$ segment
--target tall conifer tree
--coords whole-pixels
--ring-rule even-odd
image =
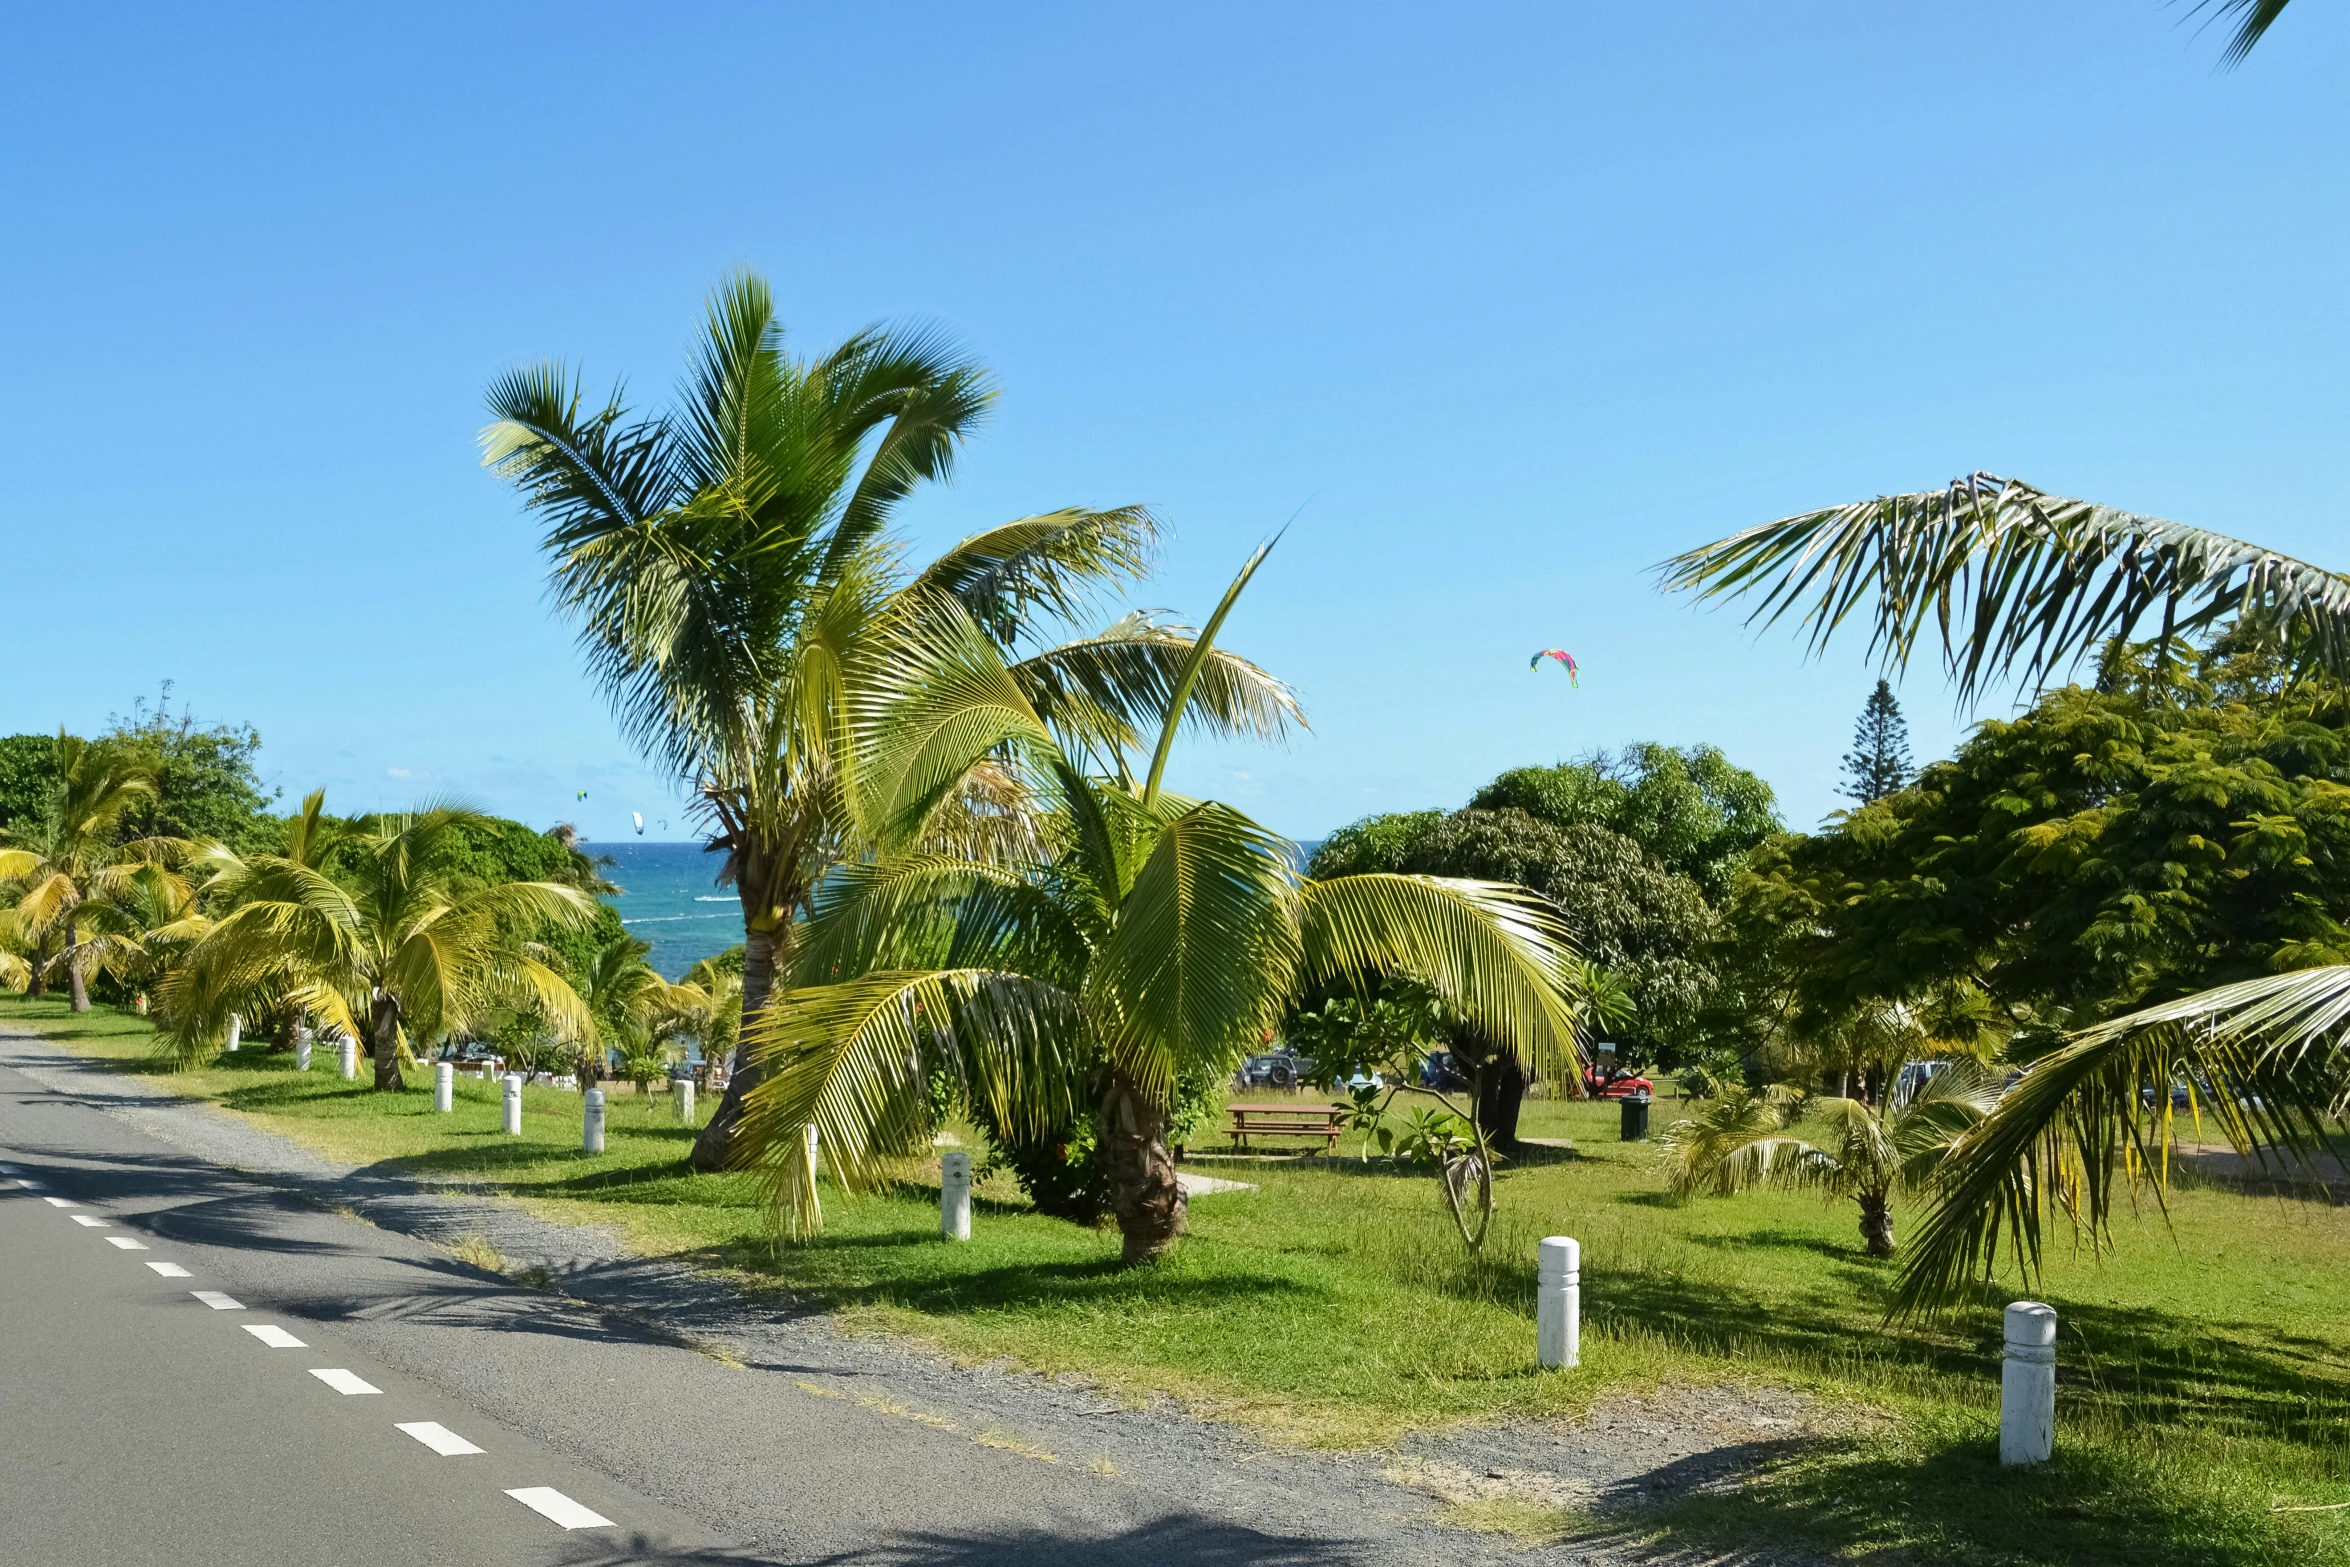
[[[1913,775],[1905,721],[1888,682],[1880,677],[1856,727],[1854,750],[1842,760],[1847,782],[1840,792],[1865,805],[1904,789]]]

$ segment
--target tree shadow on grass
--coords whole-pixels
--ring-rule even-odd
[[[1777,1564],[1794,1552],[1835,1560],[2052,1562],[2074,1567],[2243,1567],[2246,1563],[2294,1559],[2289,1525],[2178,1492],[2129,1455],[2067,1443],[2047,1465],[2005,1468],[1998,1461],[1995,1430],[1986,1418],[1984,1432],[1951,1436],[1924,1454],[1850,1438],[1782,1448],[1751,1467],[1741,1490],[1712,1489],[1618,1516],[1577,1546],[1612,1546],[1633,1560],[1654,1563]]]

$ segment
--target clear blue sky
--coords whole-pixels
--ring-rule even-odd
[[[2350,564],[2343,524],[2346,7],[2296,4],[2244,70],[2215,73],[2221,41],[2154,0],[2007,3],[1421,7],[395,7],[26,9],[0,62],[6,301],[0,314],[0,571],[9,587],[0,731],[96,726],[167,676],[200,714],[259,726],[272,781],[355,810],[453,792],[541,825],[571,814],[596,838],[682,813],[626,749],[542,601],[533,529],[475,460],[482,385],[511,362],[556,354],[656,400],[674,384],[707,285],[737,263],[765,269],[808,348],[878,319],[931,318],[961,336],[1000,375],[1005,395],[955,484],[905,514],[918,546],[1057,504],[1153,503],[1178,535],[1148,602],[1202,612],[1252,545],[1306,504],[1227,638],[1298,685],[1315,731],[1285,752],[1192,750],[1171,779],[1306,837],[1370,811],[1457,803],[1494,771],[1639,739],[1715,742],[1775,783],[1795,823],[1820,817],[1870,678],[1857,646],[1824,662],[1654,591],[1650,565],[1677,549],[1810,505],[1933,485],[1978,466]],[[1964,720],[1925,670],[1902,690],[1922,753],[1947,748]],[[1524,666],[1545,645],[1583,660],[1582,690]]]

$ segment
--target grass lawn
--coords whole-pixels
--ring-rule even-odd
[[[1130,1394],[1159,1389],[1288,1442],[1350,1446],[1483,1419],[1576,1413],[1598,1399],[1761,1380],[1821,1397],[1826,1436],[1769,1459],[1744,1489],[1638,1514],[1638,1530],[1699,1553],[1776,1540],[1845,1559],[1931,1563],[2350,1564],[2350,1511],[2276,1511],[2350,1501],[2350,1214],[2323,1204],[2186,1185],[2173,1192],[2171,1226],[2150,1213],[2123,1223],[2119,1255],[2059,1257],[2041,1294],[2061,1312],[2058,1458],[2040,1469],[2004,1472],[1996,1463],[1997,1348],[2005,1289],[1931,1330],[1886,1331],[1880,1317],[1892,1270],[1861,1255],[1854,1208],[1783,1193],[1674,1206],[1662,1196],[1653,1146],[1617,1143],[1613,1106],[1530,1103],[1526,1133],[1576,1139],[1581,1156],[1505,1169],[1487,1253],[1472,1259],[1451,1231],[1433,1180],[1336,1159],[1196,1166],[1261,1188],[1196,1201],[1189,1235],[1171,1262],[1133,1274],[1115,1268],[1116,1238],[1034,1216],[1002,1180],[983,1184],[970,1245],[937,1240],[935,1186],[852,1200],[827,1192],[828,1232],[810,1245],[770,1249],[748,1178],[694,1176],[665,1102],[612,1091],[605,1155],[578,1152],[578,1094],[531,1089],[521,1138],[498,1133],[495,1089],[461,1080],[454,1114],[432,1113],[428,1080],[391,1097],[253,1050],[228,1067],[155,1078],[163,1087],[211,1099],[334,1158],[437,1178],[481,1181],[559,1219],[608,1225],[648,1252],[681,1253],[791,1291],[856,1323],[918,1335],[952,1353],[1084,1373]],[[1535,1240],[1558,1232],[1583,1241],[1584,1367],[1566,1375],[1531,1368]],[[128,1071],[150,1071],[144,1020],[0,997],[0,1021],[26,1024]]]

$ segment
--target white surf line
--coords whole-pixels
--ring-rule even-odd
[[[185,1278],[193,1276],[184,1267],[176,1263],[161,1261],[150,1261],[145,1264],[153,1271],[162,1277]]]
[[[207,1290],[195,1290],[190,1292],[193,1297],[213,1310],[244,1310],[240,1302],[222,1292]]]
[[[309,1373],[324,1382],[339,1393],[346,1395],[371,1395],[380,1394],[380,1390],[365,1381],[349,1370],[337,1368],[323,1369],[313,1368]]]
[[[505,1490],[505,1494],[524,1504],[567,1530],[611,1526],[613,1522],[551,1487],[540,1486]]]
[[[77,1225],[90,1228],[107,1228],[110,1222],[94,1216],[83,1214],[75,1214],[70,1216]]]
[[[452,1432],[437,1422],[424,1421],[396,1423],[396,1429],[403,1431],[441,1456],[458,1456],[483,1453],[484,1450]]]
[[[272,1348],[307,1347],[303,1342],[285,1330],[273,1324],[245,1324],[244,1330],[256,1337],[265,1345]]]
[[[41,1199],[47,1204],[55,1208],[62,1209],[75,1207],[79,1205],[69,1200],[54,1196],[46,1196]]]
[[[147,1249],[145,1243],[132,1238],[119,1236],[105,1236],[109,1244],[124,1250],[140,1250]]]

